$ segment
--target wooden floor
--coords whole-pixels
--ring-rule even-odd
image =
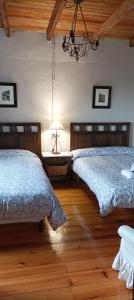
[[[122,224],[128,224],[134,227],[134,210],[124,209],[117,209],[110,215],[104,218],[100,218],[97,202],[89,196],[85,190],[77,187],[56,188],[56,192],[61,202],[68,217],[68,222],[55,232],[47,225],[44,233],[38,233],[35,224],[5,225],[0,225],[0,300],[87,300],[91,299],[104,300],[127,300],[131,299],[131,291],[125,288],[125,284],[117,279],[118,273],[111,268],[113,260],[118,250],[120,241],[117,232],[118,227]]]

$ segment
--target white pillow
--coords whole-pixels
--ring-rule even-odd
[[[133,172],[134,172],[134,163],[133,163],[130,170]]]

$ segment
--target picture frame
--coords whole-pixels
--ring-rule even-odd
[[[17,96],[16,83],[10,83],[0,82],[0,107],[17,107]]]
[[[103,109],[110,108],[111,104],[111,93],[112,87],[110,86],[93,86],[93,95],[92,104],[92,108],[99,108]]]

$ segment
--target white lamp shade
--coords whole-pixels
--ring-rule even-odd
[[[64,128],[60,121],[54,120],[51,124],[49,128],[51,130],[64,130]]]

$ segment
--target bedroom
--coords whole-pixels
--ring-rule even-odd
[[[68,223],[62,226],[55,232],[48,228],[40,235],[33,224],[5,225],[0,225],[0,254],[1,266],[0,299],[6,300],[43,299],[88,299],[92,298],[105,299],[120,299],[121,295],[125,299],[130,299],[131,291],[125,288],[125,284],[117,279],[118,275],[111,267],[114,258],[118,250],[120,240],[117,231],[120,225],[125,224],[134,227],[133,210],[125,209],[116,210],[105,218],[101,218],[98,207],[98,203],[91,198],[82,187],[61,186],[54,189],[57,194],[69,219]],[[119,23],[104,36],[100,37],[100,45],[96,51],[90,51],[88,55],[77,62],[62,50],[63,35],[70,30],[71,20],[68,15],[73,15],[73,8],[63,10],[55,32],[55,70],[53,112],[56,119],[60,120],[64,127],[60,134],[59,140],[63,151],[70,151],[70,122],[131,122],[130,145],[134,146],[134,135],[133,131],[134,93],[133,85],[134,71],[134,48],[129,46],[129,40],[133,32],[132,26],[124,15]],[[0,82],[8,83],[13,82],[17,84],[17,107],[0,107],[0,122],[40,122],[42,129],[41,139],[43,151],[52,151],[52,137],[49,128],[52,116],[52,42],[47,41],[46,32],[55,1],[15,1],[7,0],[7,16],[10,28],[11,36],[7,37],[3,28],[0,32]],[[110,109],[96,109],[92,107],[93,86],[112,86]],[[103,21],[115,12],[124,1],[113,1],[89,1],[81,4],[83,8],[88,5],[90,14],[95,6],[99,19],[104,9]],[[98,17],[89,16],[88,28],[94,32],[97,26],[93,20]],[[133,11],[131,7],[129,16],[133,24]],[[133,1],[125,1],[131,6]],[[65,20],[65,30],[61,30]],[[125,19],[122,30],[121,26],[124,19]],[[67,1],[69,6],[72,1]],[[120,33],[118,39],[118,28]]]

